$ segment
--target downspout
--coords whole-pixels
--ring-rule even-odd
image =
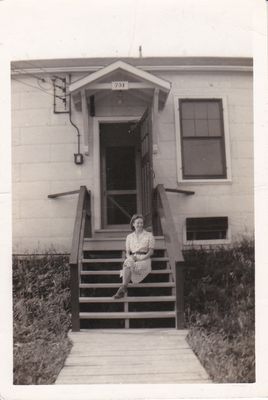
[[[69,94],[69,120],[72,126],[76,129],[77,133],[77,153],[74,154],[74,160],[75,164],[83,164],[83,155],[80,151],[80,145],[81,135],[79,129],[74,123],[72,120],[72,109],[71,102],[72,104],[71,98],[71,94]],[[71,75],[69,75],[69,84],[71,81]]]

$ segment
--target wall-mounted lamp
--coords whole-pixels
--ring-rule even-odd
[[[79,153],[75,153],[74,156],[74,160],[75,164],[79,165],[82,164],[83,164],[83,154]]]

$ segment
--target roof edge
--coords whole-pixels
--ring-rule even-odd
[[[20,74],[41,73],[50,73],[93,72],[97,71],[117,61],[125,62],[144,71],[167,71],[190,70],[218,70],[241,71],[249,72],[253,70],[253,58],[249,57],[143,57],[139,58],[121,57],[115,58],[77,58],[61,59],[27,60],[15,61],[11,62],[11,70],[14,75]]]

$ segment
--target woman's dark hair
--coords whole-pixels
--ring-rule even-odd
[[[130,223],[130,227],[133,232],[135,229],[133,225],[135,221],[136,220],[140,218],[143,219],[144,222],[144,218],[143,215],[139,214],[134,214],[131,219]]]

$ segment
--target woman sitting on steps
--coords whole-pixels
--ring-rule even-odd
[[[127,291],[127,287],[130,281],[137,283],[141,282],[151,271],[151,260],[150,258],[153,253],[155,240],[152,233],[148,232],[143,228],[144,224],[144,216],[136,214],[131,219],[130,226],[134,233],[129,234],[126,239],[126,260],[124,261],[123,268],[120,272],[120,276],[122,277],[122,285],[114,296],[114,299],[118,299],[124,296]]]

